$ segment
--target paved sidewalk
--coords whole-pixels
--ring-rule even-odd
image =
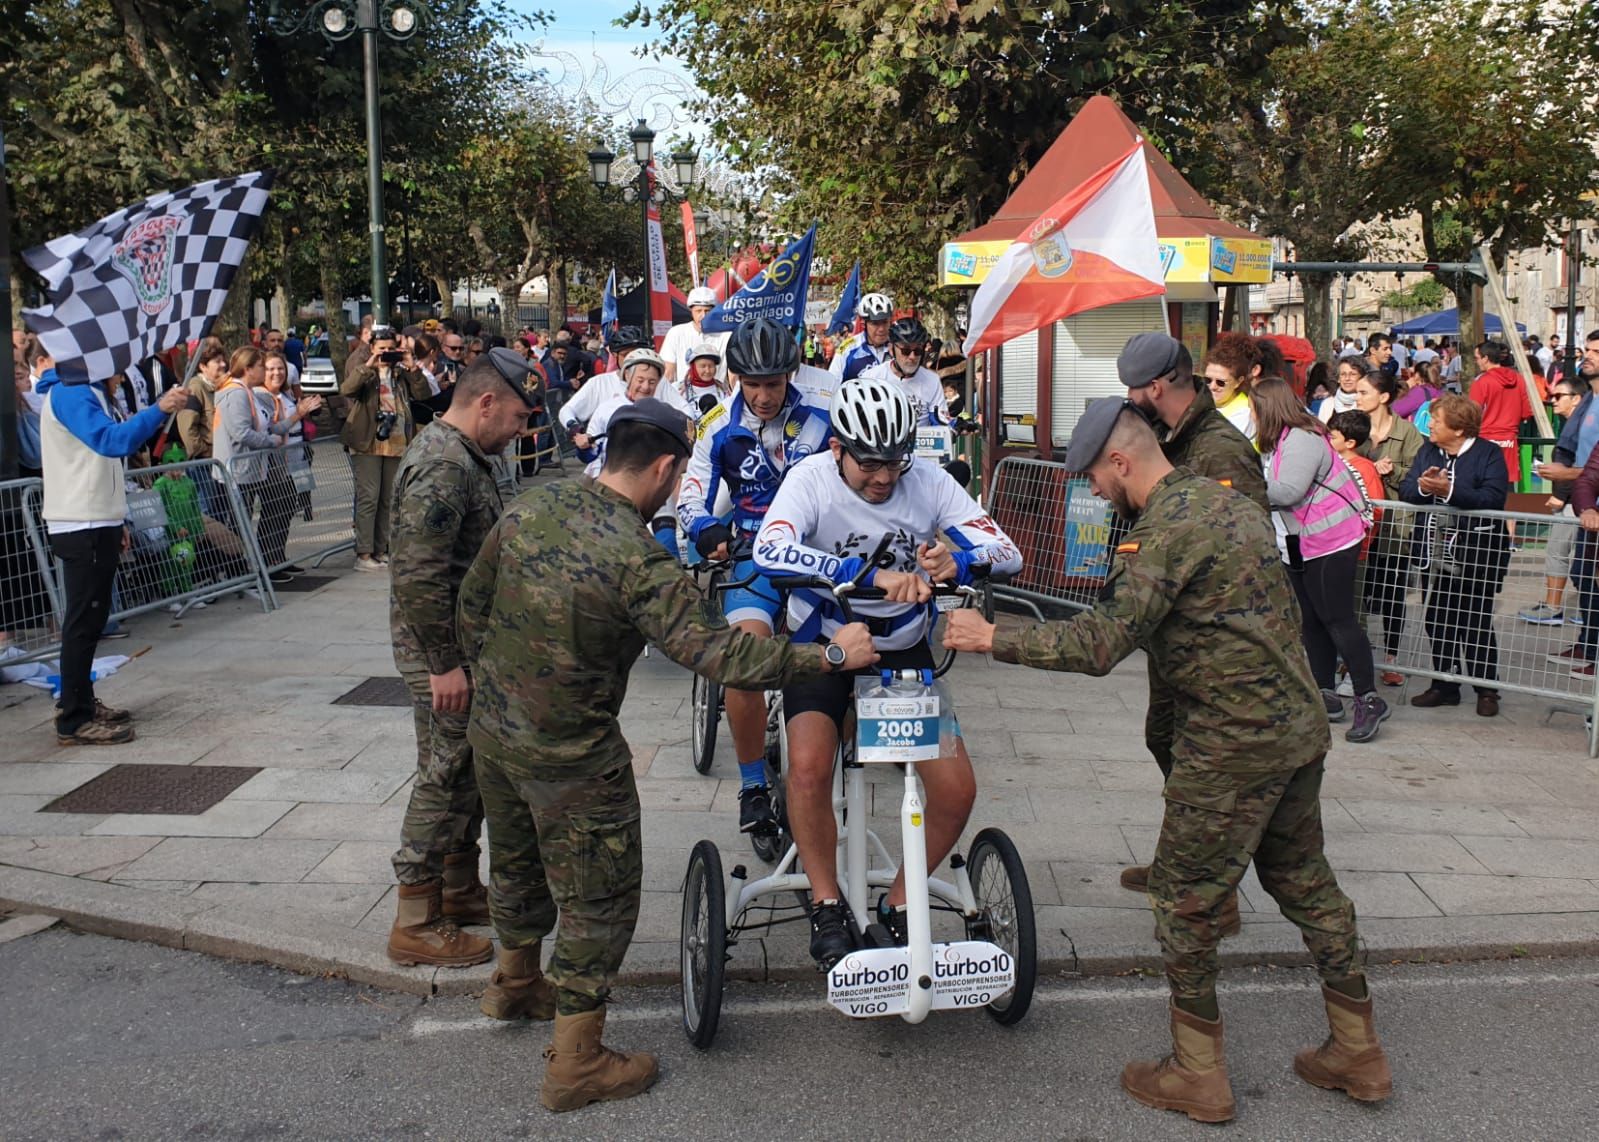
[[[395,674],[387,638],[387,578],[351,573],[347,557],[321,570],[338,578],[311,594],[284,594],[284,609],[264,616],[250,600],[229,600],[178,622],[153,614],[134,621],[134,638],[107,649],[142,654],[100,687],[105,700],[135,710],[139,740],[123,747],[60,749],[54,744],[49,697],[24,686],[0,686],[0,907],[60,915],[80,927],[422,992],[478,990],[489,972],[395,968],[383,954],[394,905],[390,865],[415,756],[408,709],[330,705],[363,678]],[[1449,958],[1599,948],[1599,765],[1587,759],[1580,710],[1508,693],[1500,719],[1478,719],[1471,709],[1397,709],[1376,744],[1350,747],[1336,733],[1323,800],[1330,856],[1356,906],[1373,956]],[[1040,673],[966,657],[951,675],[981,786],[972,829],[999,824],[1013,836],[1028,864],[1043,958],[1052,970],[1115,970],[1159,964],[1145,901],[1115,883],[1121,865],[1150,857],[1161,814],[1158,772],[1141,745],[1146,679],[1138,657],[1104,679]],[[691,844],[706,836],[721,845],[725,864],[762,868],[736,830],[736,768],[725,732],[711,777],[694,774],[688,755],[689,674],[656,655],[638,664],[623,717],[644,800],[646,890],[639,929],[625,969],[633,980],[676,979],[681,880]],[[262,768],[217,805],[197,816],[81,815],[39,812],[49,802],[122,762]],[[1230,959],[1299,961],[1301,944],[1251,874],[1243,889],[1244,935],[1223,945]],[[740,943],[729,970],[746,978],[813,976],[797,924]],[[899,783],[876,773],[878,832],[896,850]]]

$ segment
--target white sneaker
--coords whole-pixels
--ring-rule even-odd
[[[1355,697],[1352,681],[1348,675],[1345,675],[1341,681],[1337,685],[1336,692],[1339,697],[1347,698],[1351,698]]]
[[[357,571],[372,572],[380,572],[386,570],[386,565],[370,556],[357,556],[354,566]]]

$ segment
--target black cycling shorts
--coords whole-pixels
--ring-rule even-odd
[[[841,732],[845,714],[850,705],[854,690],[854,680],[859,675],[875,675],[882,670],[931,669],[936,666],[930,645],[924,639],[910,648],[880,652],[879,662],[874,666],[842,674],[828,674],[783,688],[784,717],[786,723],[803,712],[819,712],[828,715]]]

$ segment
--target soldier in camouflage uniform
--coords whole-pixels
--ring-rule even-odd
[[[1190,352],[1181,342],[1163,333],[1151,332],[1131,337],[1118,359],[1118,376],[1128,388],[1128,399],[1148,414],[1167,460],[1243,494],[1270,517],[1263,468],[1253,443],[1218,411],[1207,388],[1195,380]],[[1150,690],[1145,729],[1146,743],[1165,779],[1172,773],[1175,708],[1170,687],[1158,674],[1153,657],[1148,662]],[[1132,866],[1122,871],[1121,884],[1132,891],[1146,892],[1150,866]],[[1221,924],[1224,937],[1242,930],[1235,896],[1225,903]]]
[[[650,397],[618,410],[610,422],[601,476],[555,483],[521,494],[491,533],[461,586],[459,620],[476,687],[468,732],[489,824],[492,915],[504,948],[527,950],[533,974],[542,937],[557,933],[547,981],[555,987],[555,1029],[541,1099],[551,1110],[570,1110],[600,1099],[626,1098],[646,1090],[658,1074],[654,1056],[613,1052],[601,1045],[606,998],[632,937],[643,887],[640,811],[630,749],[617,724],[630,669],[649,641],[674,661],[726,685],[748,689],[772,688],[828,671],[822,648],[736,632],[655,540],[646,526],[676,487],[693,446],[693,427],[685,415]],[[877,660],[864,624],[840,632],[846,670]]]
[[[1227,1121],[1235,1110],[1222,1053],[1222,1025],[1215,997],[1219,912],[1253,858],[1261,883],[1300,931],[1322,978],[1331,1036],[1321,1048],[1301,1051],[1294,1066],[1307,1081],[1375,1102],[1391,1093],[1391,1075],[1372,1023],[1371,1001],[1357,953],[1355,914],[1323,854],[1319,796],[1330,731],[1298,632],[1297,613],[1268,520],[1236,492],[1166,461],[1146,420],[1119,400],[1092,404],[1075,430],[1066,465],[1089,474],[1093,488],[1133,522],[1093,611],[1064,622],[1031,624],[1008,618],[996,629],[971,610],[947,615],[946,646],[1039,668],[1104,675],[1136,649],[1144,649],[1173,696],[1177,715],[1173,770],[1164,787],[1165,813],[1148,888],[1171,991],[1173,1054],[1164,1060],[1132,1062],[1123,1070],[1123,1089],[1146,1106],[1182,1110],[1200,1121]]]
[[[393,863],[399,884],[398,912],[387,952],[397,963],[460,966],[486,961],[493,950],[490,941],[461,931],[459,924],[488,924],[487,896],[476,874],[483,814],[466,737],[471,680],[456,633],[455,606],[459,582],[503,509],[490,458],[523,426],[529,406],[521,381],[528,367],[516,353],[496,349],[463,371],[448,410],[421,430],[407,448],[395,476],[395,515],[391,529],[391,630],[395,660],[411,694],[417,746],[417,770]]]

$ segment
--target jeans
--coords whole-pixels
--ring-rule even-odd
[[[51,549],[62,566],[63,608],[60,661],[61,697],[55,724],[59,733],[71,733],[94,719],[95,699],[91,675],[94,654],[111,609],[112,594],[122,546],[122,525],[50,534]]]

